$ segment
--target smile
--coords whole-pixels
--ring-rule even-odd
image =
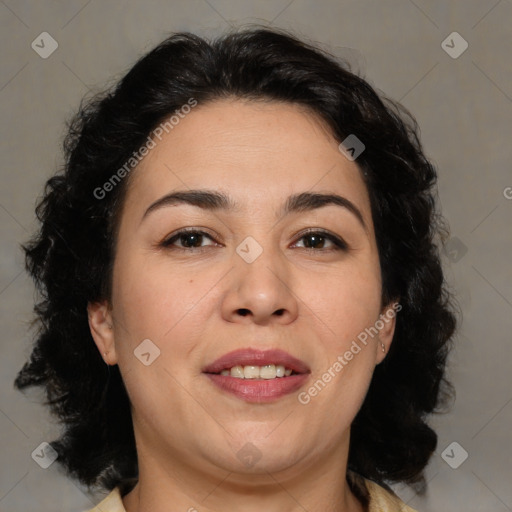
[[[242,400],[253,403],[266,403],[275,401],[301,388],[309,378],[310,371],[307,365],[302,361],[281,350],[276,349],[263,351],[248,348],[234,351],[223,356],[204,368],[203,372],[215,386],[223,392],[233,395]]]
[[[292,375],[293,370],[282,365],[268,364],[269,365],[259,366],[252,365],[242,366],[238,365],[221,371],[219,375],[226,376],[242,379],[266,379],[266,380],[285,377]]]

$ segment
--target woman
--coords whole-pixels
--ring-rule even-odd
[[[112,491],[96,510],[104,511],[255,510],[411,511],[385,484],[396,482],[423,485],[423,472],[438,439],[425,420],[443,402],[445,362],[455,322],[440,263],[437,238],[444,232],[434,202],[436,171],[423,154],[414,121],[388,100],[385,104],[368,84],[324,53],[282,32],[259,29],[232,33],[211,43],[191,34],[175,34],[139,61],[113,90],[83,106],[72,123],[66,144],[66,169],[49,180],[37,212],[42,228],[25,247],[27,266],[43,297],[36,307],[40,328],[32,356],[16,378],[18,388],[43,385],[52,409],[65,427],[61,438],[52,443],[61,464],[82,483]]]

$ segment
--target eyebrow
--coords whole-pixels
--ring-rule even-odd
[[[240,206],[229,196],[221,192],[201,189],[202,190],[175,191],[160,198],[154,202],[148,207],[143,216],[141,222],[151,213],[162,208],[184,204],[195,206],[205,210],[216,211],[214,210],[240,211]],[[292,213],[310,211],[330,205],[335,205],[344,208],[353,214],[366,230],[366,225],[362,214],[355,204],[345,197],[335,194],[303,192],[289,196],[281,209],[280,216],[288,215]]]

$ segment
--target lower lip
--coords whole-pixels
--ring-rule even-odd
[[[245,401],[257,403],[266,403],[274,401],[297,390],[302,387],[308,378],[309,374],[299,374],[283,377],[265,380],[266,379],[243,379],[217,374],[206,374],[215,385],[223,390],[228,392]]]

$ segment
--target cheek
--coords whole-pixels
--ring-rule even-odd
[[[341,272],[334,275],[314,294],[310,294],[307,303],[315,313],[313,331],[323,333],[319,338],[322,347],[312,372],[310,383],[298,396],[298,401],[313,418],[316,423],[322,423],[322,431],[343,432],[348,428],[361,406],[371,381],[376,362],[375,339],[368,338],[362,342],[360,337],[378,318],[380,310],[380,280],[375,272],[367,271],[357,271],[353,268],[351,272]]]
[[[199,276],[192,271],[181,271],[175,267],[169,265],[155,264],[150,265],[147,258],[141,258],[136,262],[119,261],[114,293],[114,302],[121,320],[131,327],[130,331],[139,335],[146,335],[150,333],[161,338],[182,318],[194,309],[215,280],[211,274]]]
[[[196,345],[206,321],[208,301],[203,298],[219,279],[217,272],[209,272],[205,275],[188,272],[178,271],[167,264],[149,264],[150,258],[140,257],[137,261],[117,260],[113,298],[115,319],[121,326],[116,332],[116,350],[119,365],[130,399],[143,418],[154,414],[155,409],[161,409],[160,401],[163,397],[175,413],[183,415],[190,406],[190,398],[178,383],[186,381],[188,368],[183,362],[190,362],[189,355]],[[150,353],[150,364],[146,366],[136,355],[142,353],[139,349],[143,341],[148,339],[153,343],[145,351]],[[169,418],[164,414],[161,419],[165,423]]]
[[[225,273],[225,269],[210,268],[200,272],[191,268],[185,269],[176,265],[172,266],[165,262],[151,263],[151,258],[141,256],[137,262],[118,260],[113,299],[115,316],[121,325],[120,336],[115,339],[120,364],[126,370],[133,368],[140,370],[140,364],[134,357],[134,352],[143,340],[149,339],[161,350],[156,366],[163,365],[173,369],[173,373],[180,374],[186,370],[179,361],[191,361],[198,340],[202,339],[213,308],[220,308],[220,304],[211,302],[216,297],[215,288]]]
[[[312,320],[315,325],[312,331],[324,333],[318,339],[322,346],[322,354],[312,372],[311,384],[299,398],[299,403],[320,410],[330,409],[332,413],[328,418],[321,416],[334,428],[345,428],[358,411],[363,401],[374,371],[376,355],[375,347],[376,339],[365,337],[365,329],[373,326],[380,314],[381,292],[380,269],[376,262],[365,264],[348,266],[319,279],[318,275],[304,280],[301,293],[308,299],[304,301],[314,313]],[[314,280],[317,286],[312,286]]]
[[[300,281],[299,296],[315,315],[315,321],[322,332],[326,334],[323,339],[329,354],[334,350],[341,350],[362,332],[376,321],[380,312],[381,296],[381,282],[378,264],[366,265],[349,265],[322,275],[303,275]]]

